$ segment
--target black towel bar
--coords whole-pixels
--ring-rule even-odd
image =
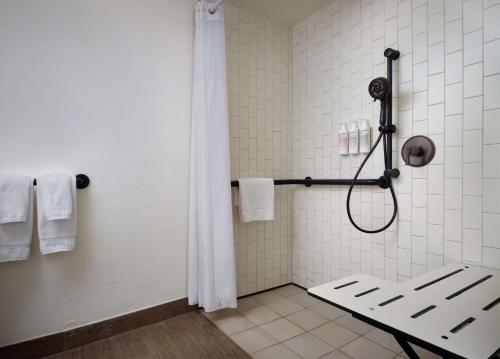
[[[314,185],[351,185],[353,179],[312,179],[311,177],[307,177],[304,179],[280,179],[274,180],[274,185],[304,185],[307,187]],[[355,183],[357,185],[377,185],[383,188],[387,188],[387,181],[385,177],[381,177],[377,179],[357,179]],[[239,187],[239,183],[236,179],[236,181],[231,181],[231,187]]]
[[[84,174],[77,174],[76,177],[76,187],[79,189],[83,189],[89,186],[90,182],[90,180],[88,176]],[[37,182],[35,178],[32,185],[37,185]]]

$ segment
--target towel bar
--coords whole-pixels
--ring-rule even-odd
[[[77,174],[76,177],[76,187],[79,189],[83,189],[89,186],[90,182],[90,180],[88,176],[84,174]],[[34,179],[33,184],[33,185],[37,185],[36,179]]]

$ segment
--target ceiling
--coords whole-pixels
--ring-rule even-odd
[[[290,26],[294,25],[328,4],[333,0],[224,0],[228,3],[240,8],[244,8],[267,17],[280,23]]]

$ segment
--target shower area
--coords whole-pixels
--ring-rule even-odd
[[[225,3],[226,47],[231,140],[231,178],[260,177],[304,179],[309,176],[315,179],[344,179],[349,183],[361,162],[362,156],[341,156],[339,152],[338,131],[343,123],[349,124],[355,119],[369,119],[373,129],[372,138],[377,136],[380,106],[368,94],[368,83],[376,76],[386,76],[383,44],[377,56],[378,68],[363,75],[355,66],[361,66],[360,60],[351,68],[351,45],[341,48],[340,23],[332,27],[332,16],[340,18],[331,5],[292,27],[275,23],[263,15]],[[237,208],[234,207],[233,219],[237,270],[238,296],[249,294],[291,282],[306,287],[330,281],[363,270],[373,274],[372,255],[362,255],[361,247],[362,235],[367,243],[377,236],[384,245],[384,232],[374,235],[361,233],[351,226],[345,211],[348,186],[319,186],[287,185],[275,187],[275,220],[245,224],[240,222]],[[379,187],[354,187],[352,195],[351,211],[354,219],[367,228],[383,227],[386,211],[392,215],[392,203],[385,204],[384,190]],[[383,153],[379,148],[369,160],[359,178],[379,177],[384,171]],[[379,265],[381,277],[385,276],[384,265]],[[362,55],[360,47],[353,57]],[[340,55],[344,49],[344,66]],[[353,71],[356,78],[350,79]],[[362,117],[362,110],[368,116]]]
[[[297,185],[275,186],[275,220],[245,224],[240,222],[237,207],[233,207],[236,271],[239,297],[292,282],[307,288],[357,273],[365,273],[398,283],[451,262],[499,268],[500,244],[492,232],[500,219],[498,205],[486,197],[499,198],[497,190],[500,173],[493,157],[499,150],[483,132],[483,124],[497,106],[483,97],[483,57],[472,59],[471,39],[483,30],[483,24],[475,24],[466,11],[473,12],[480,2],[470,1],[459,6],[453,2],[334,0],[292,25],[236,1],[227,0],[223,3],[225,26],[230,135],[231,179],[258,177],[278,179],[343,179],[344,185]],[[372,146],[378,137],[381,106],[368,92],[369,84],[375,78],[388,76],[387,47],[399,50],[400,55],[392,64],[392,103],[386,107],[397,130],[392,136],[392,151],[384,156],[383,144],[378,146],[359,174],[358,180],[379,179],[386,171],[386,156],[392,157],[392,167],[400,172],[391,176],[394,194],[378,185],[354,186],[350,195],[349,207],[352,220],[360,227],[370,231],[382,228],[392,220],[395,199],[398,204],[397,216],[389,227],[377,233],[362,233],[352,225],[346,210],[350,184],[367,154],[340,155],[339,132],[343,125],[369,123]],[[402,155],[403,144],[413,136],[426,136],[435,153],[429,165],[417,167],[407,165]],[[484,86],[490,86],[491,79],[484,77]]]

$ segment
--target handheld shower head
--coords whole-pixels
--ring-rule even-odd
[[[374,100],[374,101],[378,100],[383,101],[389,96],[391,91],[389,82],[386,78],[382,77],[379,77],[372,80],[369,85],[368,88],[369,93]]]

